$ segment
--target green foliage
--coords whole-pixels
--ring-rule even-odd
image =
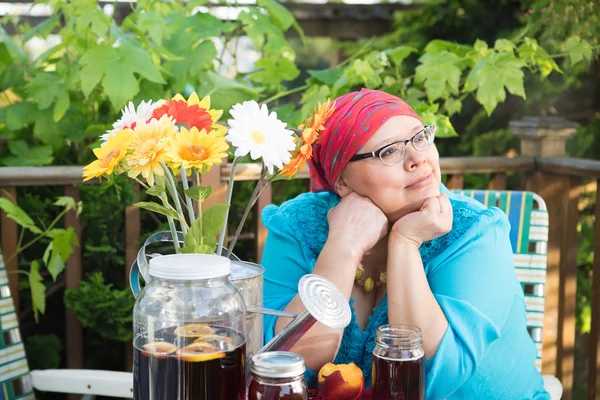
[[[82,203],[68,197],[58,197],[54,205],[64,208],[48,227],[38,227],[30,216],[21,208],[7,198],[0,198],[0,208],[24,230],[28,230],[36,236],[26,244],[22,244],[24,237],[23,233],[18,239],[16,252],[12,257],[17,255],[40,240],[51,239],[50,243],[44,252],[43,261],[54,281],[63,270],[66,262],[73,251],[73,246],[78,245],[78,241],[72,228],[64,229],[54,227],[61,218],[70,210],[75,210],[78,216],[82,209]],[[37,321],[40,314],[44,314],[46,309],[46,288],[41,274],[40,273],[40,262],[34,259],[31,263],[29,272],[25,271],[18,271],[28,276],[28,284],[30,289],[32,304],[35,320]]]
[[[37,334],[28,337],[25,342],[25,347],[30,369],[37,370],[56,369],[60,367],[60,354],[63,348],[63,346],[59,338],[53,334]]]
[[[132,339],[133,306],[136,301],[128,287],[121,290],[113,288],[112,284],[106,284],[102,273],[98,272],[88,276],[86,280],[82,281],[80,290],[67,290],[64,297],[65,305],[75,313],[84,327],[93,329],[104,338],[124,342]]]

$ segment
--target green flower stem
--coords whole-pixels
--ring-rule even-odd
[[[185,169],[182,165],[181,168],[181,172],[180,170],[182,180],[183,190],[184,188],[185,200],[190,220],[190,226],[195,222],[196,218],[191,199],[186,193],[185,195],[185,191],[189,189],[189,186]]]
[[[239,161],[239,157],[235,157],[232,163],[231,168],[226,197],[226,203],[229,207],[226,212],[223,225],[220,232],[218,245],[217,250],[217,255],[221,255],[225,236],[227,227],[229,213],[231,205],[231,201],[234,183],[235,174],[235,170],[237,165]]]
[[[173,240],[174,247],[176,253],[179,253],[180,247],[179,239],[178,239],[176,226],[174,221],[172,217],[167,216],[168,223],[169,225]],[[165,207],[171,207],[169,203],[168,204],[168,199],[165,193],[163,193],[161,197],[162,202]]]
[[[267,186],[269,182],[265,180],[267,170],[264,164],[263,164],[261,176],[256,186],[249,202],[245,210],[234,236],[232,240],[228,246],[227,259],[231,256],[234,247],[238,239],[244,224],[248,216],[250,211],[264,190]]]
[[[170,170],[168,168],[164,163],[161,163],[166,176],[166,185],[173,199],[176,209],[177,213],[180,215],[181,219],[180,223],[183,234],[186,235],[188,230],[185,221],[185,216],[183,213],[179,196],[173,177]]]
[[[202,224],[202,201],[201,198],[198,202],[198,216],[199,224],[200,236],[201,244],[205,244],[203,242],[204,236]],[[201,184],[201,180],[199,171],[196,168],[195,174],[196,172],[196,183],[199,187]]]
[[[287,91],[281,92],[278,93],[272,96],[261,102],[261,104],[267,104],[286,96],[308,89],[308,85],[304,85]]]
[[[52,222],[43,232],[33,239],[26,244],[21,247],[18,247],[8,260],[4,261],[7,263],[11,261],[14,257],[20,253],[46,236],[53,228],[56,224],[68,211],[65,208]]]

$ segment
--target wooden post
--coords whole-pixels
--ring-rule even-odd
[[[490,190],[506,190],[507,188],[507,174],[504,172],[499,172],[501,173],[497,173],[493,174],[490,180],[488,188]]]
[[[536,170],[527,179],[527,189],[540,195],[547,203],[550,220],[546,278],[543,339],[542,372],[546,374],[557,375],[564,387],[563,399],[568,400],[572,395],[573,357],[560,358],[561,356],[573,353],[574,349],[570,347],[571,339],[575,334],[575,325],[570,323],[574,320],[575,309],[568,303],[569,309],[565,309],[565,286],[561,279],[561,266],[566,268],[567,260],[561,261],[563,236],[562,231],[566,227],[561,225],[566,222],[564,218],[568,213],[568,195],[571,189],[569,178],[552,176]],[[526,117],[518,121],[512,121],[510,125],[514,135],[521,138],[521,154],[525,156],[542,157],[564,157],[566,153],[566,141],[575,134],[578,124],[556,117]],[[557,317],[568,318],[566,325]],[[563,346],[563,340],[567,340],[567,347]],[[570,276],[564,270],[562,276]],[[569,282],[569,290],[571,290],[573,282]]]
[[[12,256],[16,253],[18,244],[18,226],[16,222],[8,217],[4,211],[0,211],[0,229],[2,240],[0,248],[5,264],[11,294],[17,315],[20,309],[19,307],[18,272],[18,256]],[[16,187],[9,187],[7,188],[0,188],[0,196],[16,202]]]
[[[256,234],[255,239],[255,251],[256,263],[260,263],[262,259],[262,255],[266,239],[267,233],[267,228],[263,225],[261,215],[264,208],[272,202],[272,187],[270,183],[269,183],[260,196],[254,208],[255,216],[255,230]]]
[[[138,207],[131,205],[125,208],[125,266],[124,270],[125,274],[125,287],[129,287],[129,274],[133,261],[136,259],[140,244],[139,242],[141,233],[140,208]],[[127,342],[125,345],[125,371],[131,371],[133,366],[133,347],[131,342]],[[140,187],[136,183],[134,191],[134,202],[138,202],[140,197]]]
[[[215,204],[224,204],[226,200],[227,189],[228,185],[227,181],[222,179],[222,171],[223,166],[227,165],[227,159],[223,159],[221,166],[215,166],[207,173],[202,176],[202,186],[212,186],[212,192],[208,199],[203,202],[203,210]]]
[[[597,193],[596,197],[594,235],[594,254],[592,292],[592,315],[590,339],[590,350],[588,364],[588,400],[596,400],[600,393],[600,380],[598,376],[600,372],[600,197]],[[597,179],[597,188],[600,188],[600,179]]]
[[[65,274],[66,289],[76,289],[80,287],[80,282],[82,278],[82,259],[81,250],[82,240],[80,218],[73,209],[65,214],[65,227],[72,227],[75,232],[79,244],[73,247],[73,252],[66,263]],[[83,332],[81,324],[72,310],[66,309],[66,339],[67,367],[70,369],[81,369],[83,366]],[[64,192],[66,196],[72,197],[76,202],[80,202],[80,191],[74,186],[65,186]],[[75,395],[68,395],[69,400],[81,399],[81,396]]]
[[[447,183],[447,187],[450,189],[463,189],[464,187],[464,176],[461,174],[454,174],[449,176]]]

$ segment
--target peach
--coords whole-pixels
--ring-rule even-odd
[[[326,363],[319,372],[318,377],[319,389],[324,400],[358,400],[362,394],[364,383],[363,371],[353,363],[336,365],[331,363]]]

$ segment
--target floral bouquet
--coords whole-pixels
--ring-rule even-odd
[[[135,203],[140,207],[167,217],[176,253],[222,254],[236,166],[240,158],[249,154],[253,160],[261,160],[262,172],[235,234],[228,248],[228,257],[231,253],[250,210],[269,183],[279,179],[289,179],[302,169],[312,154],[312,145],[324,127],[323,123],[333,110],[334,105],[329,101],[316,107],[307,121],[297,129],[286,129],[286,124],[279,120],[275,112],[269,112],[267,106],[250,101],[234,105],[230,111],[229,129],[218,122],[224,111],[210,109],[210,96],[200,99],[194,92],[187,100],[179,94],[169,100],[143,101],[137,107],[131,102],[122,111],[122,116],[101,139],[102,145],[94,150],[97,159],[84,168],[84,181],[125,173],[141,185],[156,201]],[[203,175],[226,159],[231,145],[235,150],[225,204],[216,204],[203,211],[202,202],[210,196],[213,188],[201,185]],[[184,235],[183,247],[178,240],[178,230]]]

